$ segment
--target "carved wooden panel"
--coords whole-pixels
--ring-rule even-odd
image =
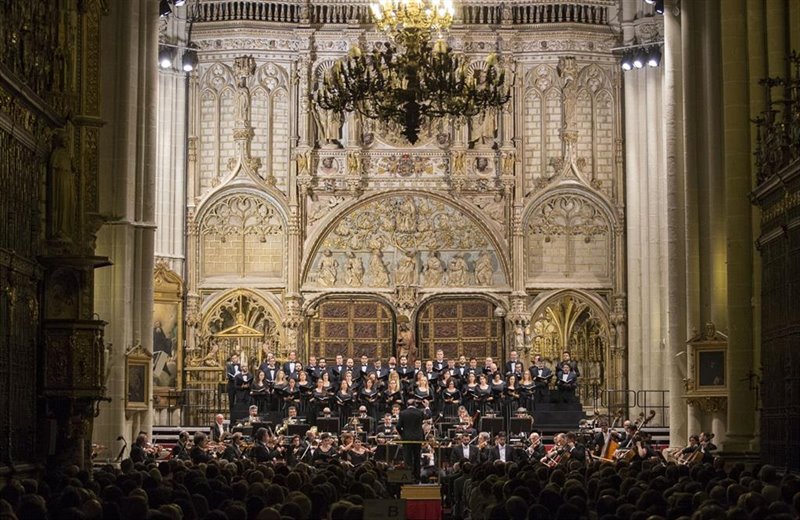
[[[330,360],[338,354],[355,359],[365,354],[371,359],[380,358],[385,360],[393,354],[395,319],[393,312],[388,306],[378,301],[365,299],[336,298],[319,304],[318,314],[309,320],[309,355]]]
[[[503,350],[503,320],[494,316],[495,307],[491,302],[481,299],[437,299],[424,305],[417,316],[419,356],[423,359],[433,359],[437,350],[443,350],[446,358],[457,357],[463,355],[480,359],[489,356],[499,360]]]

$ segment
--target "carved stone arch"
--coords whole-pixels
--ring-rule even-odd
[[[268,62],[258,67],[254,76],[254,84],[272,92],[279,88],[286,88],[289,84],[289,76],[287,71],[281,66],[273,62]]]
[[[235,86],[234,74],[230,67],[222,62],[217,61],[210,63],[200,78],[200,84],[201,88],[210,88],[216,92],[220,92],[225,88]]]
[[[200,261],[197,274],[201,284],[210,280],[248,279],[278,282],[285,279],[286,267],[287,218],[285,210],[276,198],[258,190],[238,188],[223,190],[206,200],[198,209],[196,222],[198,231],[200,254]]]
[[[589,90],[590,92],[595,93],[602,89],[611,90],[611,80],[606,70],[596,64],[589,64],[581,69],[578,75],[578,83],[581,87]]]
[[[540,92],[545,92],[552,86],[557,84],[555,68],[551,65],[547,64],[540,64],[532,68],[526,73],[525,82],[525,88],[533,88]]]
[[[610,207],[601,196],[573,182],[566,186],[562,185],[541,194],[530,202],[523,214],[524,232],[527,254],[525,267],[526,283],[539,285],[546,284],[561,284],[565,278],[573,283],[591,287],[613,287],[615,279],[615,254],[617,221]]]
[[[576,289],[562,289],[540,295],[533,303],[530,321],[530,330],[531,352],[540,355],[554,371],[563,351],[570,350],[571,357],[577,361],[580,374],[579,381],[579,395],[584,406],[593,406],[600,401],[605,389],[624,389],[624,374],[620,373],[608,374],[610,367],[616,367],[611,358],[611,323],[609,317],[610,310],[608,304],[598,294]]]
[[[260,363],[264,356],[261,347],[264,342],[270,345],[274,352],[279,352],[285,340],[281,317],[282,311],[280,303],[272,294],[248,288],[233,288],[215,294],[204,301],[201,308],[202,318],[198,335],[199,343],[205,348],[215,343],[219,344],[220,356],[225,359],[238,349],[246,360]]]
[[[306,255],[302,262],[301,279],[306,287],[330,288],[335,287],[365,287],[384,289],[395,286],[398,279],[401,285],[436,287],[507,287],[510,277],[507,249],[472,209],[443,196],[419,191],[403,191],[377,194],[360,200],[345,208],[307,241]],[[483,275],[483,284],[477,284],[475,274],[479,259]],[[361,281],[352,279],[353,269],[358,270],[359,260],[363,268]],[[349,264],[351,280],[346,282],[346,268]],[[416,265],[404,258],[409,251]]]

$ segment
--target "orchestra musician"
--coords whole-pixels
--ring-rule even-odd
[[[700,462],[704,463],[713,464],[714,460],[714,453],[717,449],[716,445],[714,445],[712,441],[715,435],[712,433],[701,432],[700,437],[699,435],[700,450],[703,454],[702,461]]]
[[[272,455],[267,445],[268,430],[262,427],[257,429],[253,437],[254,439],[254,443],[249,456],[257,462],[267,462],[273,460]]]
[[[672,462],[683,464],[689,464],[692,459],[694,454],[700,450],[700,440],[699,436],[694,434],[689,437],[689,444],[683,448],[671,448],[667,447],[662,450],[662,455],[667,463]]]
[[[212,460],[212,456],[208,451],[208,438],[206,434],[198,431],[194,436],[193,442],[193,446],[190,451],[190,459],[195,464],[206,463]]]
[[[228,426],[224,422],[224,416],[221,414],[216,414],[214,423],[211,425],[209,434],[212,441],[216,443],[222,441],[229,433]]]
[[[435,435],[432,433],[426,437],[425,441],[421,446],[421,461],[420,459],[421,473],[420,478],[422,483],[428,483],[431,477],[434,476],[439,477],[440,473],[437,466],[436,456],[435,451],[438,446],[435,440]]]
[[[129,457],[134,463],[143,462],[154,459],[153,449],[149,445],[147,432],[139,432],[135,441],[131,448]]]
[[[321,434],[319,446],[316,449],[312,454],[312,461],[315,462],[318,460],[326,461],[337,457],[337,451],[333,444],[333,439],[329,433],[326,432]]]
[[[220,457],[224,460],[230,462],[234,462],[242,457],[241,445],[242,437],[243,437],[241,432],[235,432],[231,437],[229,445],[225,448]]]
[[[488,460],[492,462],[499,460],[505,463],[508,462],[516,462],[513,449],[506,444],[506,436],[504,432],[498,432],[495,438],[495,445],[489,449]]]
[[[539,462],[546,454],[543,442],[541,440],[540,434],[536,432],[532,432],[529,436],[529,445],[525,451],[525,455],[530,462]]]
[[[184,460],[190,460],[189,441],[189,433],[186,431],[180,431],[177,443],[173,447],[171,453],[173,459]]]
[[[476,463],[478,462],[479,452],[478,448],[472,443],[468,434],[461,434],[459,437],[460,443],[451,447],[450,459],[450,463],[454,465],[458,463],[462,463],[467,462]]]
[[[585,447],[581,444],[577,442],[577,437],[574,432],[570,432],[566,434],[566,453],[568,453],[571,460],[576,460],[580,462],[586,462],[586,454]]]

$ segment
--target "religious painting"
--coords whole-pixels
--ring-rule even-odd
[[[153,383],[155,387],[180,389],[181,385],[180,373],[182,368],[183,340],[183,285],[180,276],[170,269],[166,262],[161,261],[156,264],[154,275],[153,336]]]
[[[147,372],[150,368],[150,357],[141,349],[137,349],[139,353],[132,353],[127,356],[126,365],[126,410],[148,410],[150,391],[150,379]]]
[[[725,356],[725,351],[721,349],[705,349],[697,351],[697,359],[696,366],[698,371],[696,381],[699,389],[708,389],[725,387],[726,383]]]

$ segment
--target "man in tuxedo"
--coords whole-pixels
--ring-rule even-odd
[[[549,368],[545,366],[541,356],[536,355],[534,359],[534,365],[529,368],[534,384],[534,403],[543,403],[549,401],[549,383],[552,376],[552,372]]]
[[[229,404],[229,411],[232,415],[235,402],[236,392],[236,384],[235,380],[241,369],[241,366],[239,362],[239,357],[237,354],[233,354],[227,364],[226,362],[226,372],[227,384],[226,388]]]
[[[241,370],[235,379],[236,395],[236,403],[241,402],[246,403],[249,405],[251,401],[250,391],[250,387],[254,377],[249,372],[246,364],[241,366]]]
[[[446,363],[443,350],[436,350],[436,357],[433,363],[433,370],[436,372],[441,372],[445,369]]]
[[[415,441],[403,445],[404,453],[404,459],[406,467],[411,469],[413,478],[417,484],[420,480],[421,450],[421,443],[424,439],[424,434],[422,426],[425,415],[422,401],[416,401],[414,406],[411,406],[400,412],[397,427],[398,433],[402,441]]]
[[[456,366],[456,370],[460,381],[466,381],[466,377],[468,368],[466,357],[463,355],[461,355]]]
[[[399,364],[397,368],[397,371],[401,379],[410,379],[413,375],[413,368],[408,365],[408,361],[407,356],[401,355],[399,359]]]
[[[471,357],[469,361],[469,365],[465,373],[467,374],[472,373],[475,375],[476,379],[480,375],[481,371],[477,364],[477,360],[475,357]]]
[[[499,460],[505,463],[514,462],[513,451],[506,443],[506,437],[504,432],[499,432],[495,438],[495,446],[490,449],[489,456],[489,460],[493,462]]]
[[[569,351],[564,351],[562,354],[562,360],[557,364],[556,373],[557,379],[561,379],[561,372],[564,364],[569,365],[571,371],[576,377],[580,377],[580,372],[579,372],[577,363],[575,360],[571,359],[571,355]]]
[[[283,364],[283,371],[287,377],[292,377],[296,374],[297,370],[296,351],[289,351],[289,360]]]
[[[335,364],[329,368],[329,376],[332,383],[335,384],[339,383],[344,377],[344,373],[346,369],[344,363],[343,356],[340,354],[338,354],[335,359]]]
[[[571,371],[571,367],[568,363],[564,363],[562,366],[561,372],[557,380],[558,398],[558,402],[567,403],[573,403],[575,400],[575,391],[577,387],[577,377],[575,373]]]
[[[379,385],[384,385],[387,383],[390,371],[389,368],[383,367],[380,359],[376,359],[373,366],[372,370],[375,374]]]
[[[504,374],[508,375],[508,374],[516,372],[516,364],[520,362],[517,351],[511,351],[509,357],[505,365],[504,370]]]
[[[434,369],[434,361],[428,360],[425,364],[425,371],[424,371],[430,385],[433,385],[439,376],[439,372]]]
[[[397,358],[393,356],[391,356],[388,361],[387,366],[386,368],[389,373],[396,372],[397,372]]]
[[[354,379],[366,379],[367,375],[372,371],[372,367],[369,362],[368,356],[362,355],[360,359],[360,363],[356,369],[353,375]]]
[[[213,442],[221,442],[224,438],[229,432],[228,427],[224,423],[224,416],[221,414],[217,414],[213,423],[210,428],[210,437]]]
[[[310,365],[307,369],[310,378],[315,384],[317,380],[322,377],[322,375],[328,371],[327,363],[325,358],[320,358],[315,365]]]
[[[490,381],[493,373],[493,368],[492,368],[494,363],[492,358],[490,357],[486,357],[484,362],[484,366],[482,367],[482,371],[487,377]]]
[[[450,460],[451,464],[462,463],[467,462],[476,463],[478,458],[478,449],[474,444],[470,443],[470,436],[465,434],[460,436],[460,442],[458,445],[454,445],[451,449]]]

